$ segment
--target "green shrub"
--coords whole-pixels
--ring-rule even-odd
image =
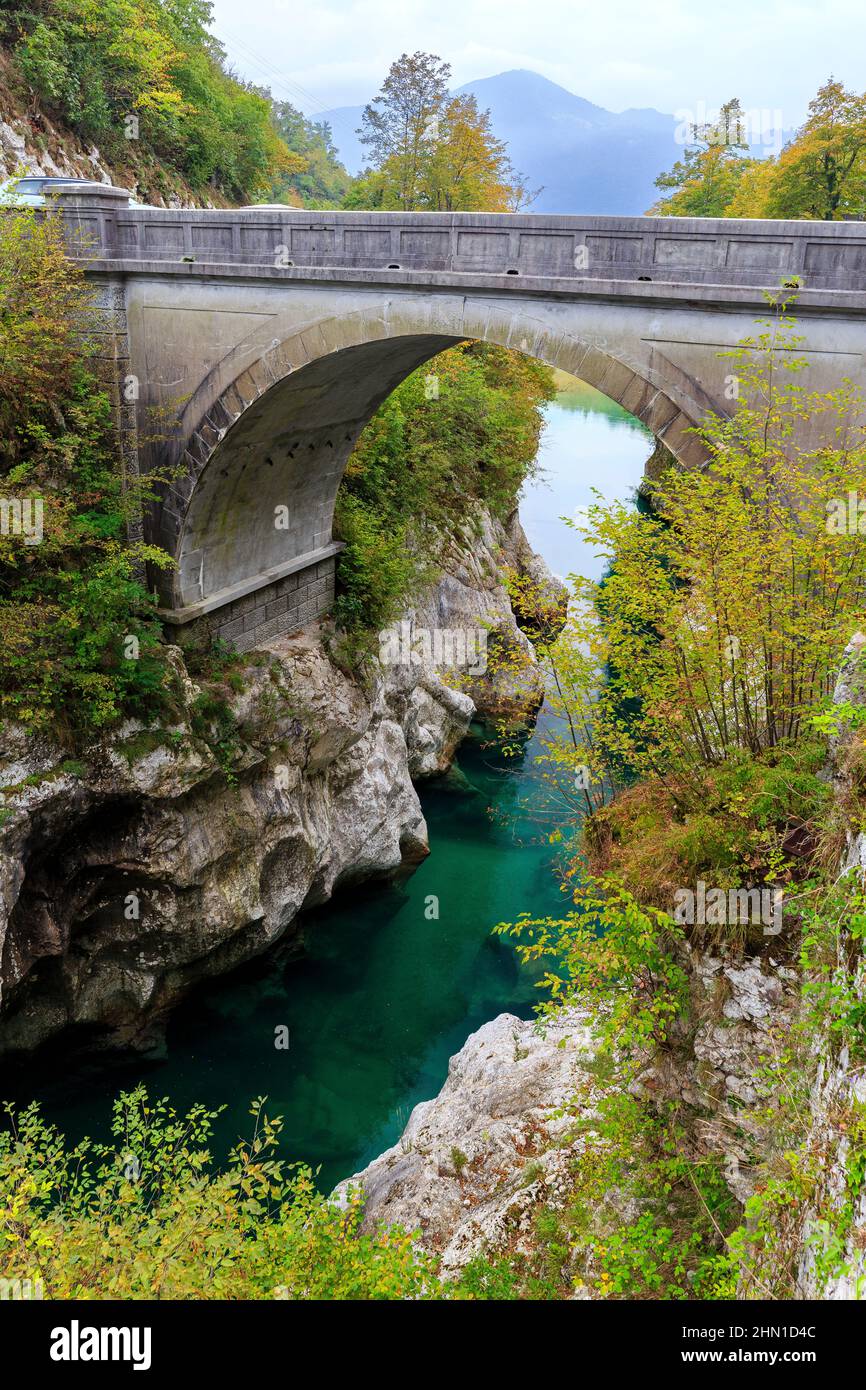
[[[397,1229],[361,1235],[361,1202],[356,1195],[342,1211],[317,1192],[312,1171],[301,1165],[288,1166],[274,1157],[282,1121],[266,1117],[261,1099],[253,1104],[254,1130],[251,1140],[237,1144],[224,1168],[215,1168],[209,1147],[216,1113],[198,1106],[181,1116],[164,1100],[151,1101],[142,1086],[115,1101],[110,1144],[85,1140],[71,1148],[32,1105],[20,1113],[7,1105],[7,1128],[0,1133],[0,1277],[41,1281],[43,1296],[54,1299],[418,1299],[442,1294],[431,1260],[417,1252],[410,1236]]]
[[[195,190],[247,201],[270,190],[275,175],[306,169],[307,160],[291,154],[273,127],[270,96],[229,75],[222,48],[209,31],[211,5],[205,0],[39,0],[20,3],[10,3],[7,29],[20,75],[48,113],[68,124],[84,141],[95,141],[111,159],[125,163],[144,155],[181,174]],[[127,120],[131,116],[139,122],[135,139],[127,138]],[[136,169],[145,182],[150,178],[146,163]]]
[[[543,420],[542,407],[554,394],[552,372],[541,363],[492,345],[474,343],[445,351],[408,377],[389,397],[365,429],[349,461],[336,504],[335,535],[347,544],[338,561],[337,620],[349,633],[374,632],[394,621],[410,594],[431,575],[445,544],[477,520],[479,503],[502,519],[513,509],[522,482],[533,472]]]
[[[31,210],[14,208],[0,211],[0,494],[6,502],[41,511],[41,537],[33,544],[11,524],[0,537],[0,713],[34,728],[50,728],[74,739],[131,714],[150,719],[171,703],[171,675],[163,660],[160,628],[140,575],[146,561],[161,567],[170,562],[162,550],[127,540],[128,523],[151,494],[124,474],[118,458],[109,401],[96,380],[92,347],[80,336],[89,308],[89,294],[80,270],[65,257],[61,230],[55,218],[38,219]]]
[[[681,785],[675,778],[637,784],[621,792],[614,800],[585,820],[583,846],[592,872],[613,878],[645,902],[671,911],[675,890],[699,880],[723,889],[764,883],[783,884],[801,879],[808,873],[831,792],[820,775],[827,749],[819,739],[796,745],[781,745],[756,757],[743,750],[733,751],[725,763],[703,770],[699,790],[692,779]]]
[[[338,516],[338,534],[346,546],[339,556],[339,591],[335,606],[335,617],[339,626],[350,632],[375,632],[385,627],[397,617],[411,593],[421,570],[409,547],[406,525],[395,522],[393,530],[366,499],[350,494],[341,499]]]

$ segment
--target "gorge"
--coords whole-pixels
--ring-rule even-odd
[[[611,1319],[610,1348],[662,1363],[664,1322],[684,1341],[716,1321],[747,1343],[753,1301],[853,1303],[866,1293],[866,473],[865,99],[831,77],[788,146],[759,159],[738,138],[754,113],[731,98],[667,169],[604,170],[662,194],[647,215],[559,215],[514,164],[497,122],[435,52],[404,51],[358,119],[371,166],[349,176],[326,127],[237,75],[211,29],[209,0],[15,0],[0,39],[0,536],[0,1300],[138,1300],[191,1313],[184,1342],[196,1352],[193,1302],[266,1300],[282,1348],[286,1301],[588,1301]],[[518,79],[568,144],[584,117],[632,139],[634,125]],[[249,1348],[243,1312],[213,1340]]]
[[[535,974],[520,967],[511,948],[489,934],[518,904],[556,909],[561,899],[548,836],[555,823],[535,760],[540,730],[530,736],[518,760],[504,758],[480,724],[470,736],[468,696],[422,673],[392,667],[384,688],[367,697],[330,665],[314,637],[272,647],[267,667],[254,668],[242,713],[263,764],[247,750],[239,760],[243,816],[227,814],[210,763],[185,759],[129,730],[108,759],[114,794],[136,799],[147,811],[90,839],[87,888],[69,894],[87,924],[61,970],[50,956],[32,967],[40,982],[23,986],[2,1033],[5,1049],[33,1045],[60,1024],[109,1028],[109,1040],[146,1047],[139,1062],[88,1061],[53,1082],[51,1061],[15,1081],[15,1093],[38,1095],[48,1114],[77,1134],[105,1128],[109,1094],[142,1078],[179,1105],[196,1100],[230,1107],[218,1134],[228,1143],[241,1128],[251,1097],[266,1093],[286,1119],[289,1156],[321,1165],[325,1188],[391,1144],[411,1106],[438,1090],[448,1058],[471,1031],[503,1009],[529,1017],[536,997]],[[540,455],[543,475],[525,491],[520,507],[536,551],[563,574],[570,561],[595,574],[599,564],[561,520],[589,501],[592,485],[626,500],[638,485],[651,440],[628,415],[586,386],[566,381],[548,412]],[[502,535],[487,525],[412,618],[417,627],[474,625],[491,615],[513,627],[504,591],[495,584]],[[20,793],[33,828],[63,824],[85,794],[81,778],[62,773]],[[292,943],[236,979],[200,990],[169,1017],[167,1045],[162,1042],[165,1009],[199,977],[222,973],[285,933]],[[293,720],[256,726],[275,664],[291,697]],[[149,953],[166,957],[150,974],[140,963],[141,924],[117,930],[130,891],[140,892]],[[389,887],[347,888],[346,883],[393,872],[403,862],[410,875]],[[292,768],[289,786],[274,787],[273,768],[282,758]],[[275,1050],[274,1029],[289,1028],[289,1052]],[[300,788],[309,788],[301,814],[286,809]],[[24,887],[28,911],[48,884]],[[65,861],[55,841],[43,857],[59,868]],[[24,957],[22,945],[6,948],[6,962]],[[425,915],[430,894],[438,900],[436,918]],[[274,752],[289,735],[291,754]],[[456,755],[455,771],[439,775]],[[312,910],[335,892],[331,906]]]

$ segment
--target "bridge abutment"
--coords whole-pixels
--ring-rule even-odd
[[[336,556],[342,546],[334,543],[311,556],[300,557],[283,568],[283,572],[272,577],[261,576],[254,587],[238,586],[241,591],[233,595],[226,591],[200,603],[178,610],[160,610],[167,639],[185,647],[206,645],[218,640],[241,652],[247,652],[279,636],[288,635],[331,612],[335,597]]]

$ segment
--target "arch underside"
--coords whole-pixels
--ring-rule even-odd
[[[342,350],[317,360],[277,382],[244,412],[215,449],[197,482],[186,517],[179,558],[180,603],[185,606],[226,590],[252,575],[271,570],[329,546],[336,493],[347,461],[361,431],[389,393],[418,366],[458,340],[444,337],[422,336],[380,341]]]
[[[155,539],[177,559],[177,569],[163,583],[163,603],[183,621],[228,605],[240,617],[254,604],[249,593],[276,583],[278,593],[293,585],[292,574],[307,568],[314,579],[326,580],[333,550],[331,528],[336,495],[347,460],[359,435],[381,402],[405,377],[442,350],[467,339],[481,339],[526,352],[587,381],[635,415],[680,458],[695,459],[699,446],[690,430],[709,403],[693,381],[674,382],[673,392],[655,382],[651,363],[636,369],[608,350],[507,308],[498,313],[490,301],[475,315],[466,299],[459,299],[459,312],[448,312],[430,295],[414,305],[387,306],[325,321],[272,345],[204,410],[193,395],[184,417],[197,423],[188,430],[182,473],[159,512]],[[321,609],[327,583],[306,591]],[[269,630],[280,630],[277,608],[269,621]],[[292,610],[302,618],[312,613],[309,605]],[[262,629],[267,607],[261,603],[258,628]],[[228,635],[235,638],[239,630],[235,620]]]

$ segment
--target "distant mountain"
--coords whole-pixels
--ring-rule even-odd
[[[674,142],[675,117],[650,109],[611,113],[533,72],[517,70],[469,83],[461,91],[475,94],[480,108],[490,109],[495,134],[507,143],[514,166],[526,176],[531,188],[544,187],[531,209],[538,212],[633,215],[644,213],[657,197],[654,179],[682,155],[682,148]]]
[[[657,200],[654,179],[684,155],[682,146],[676,142],[677,118],[651,108],[633,108],[617,114],[603,109],[540,75],[526,70],[514,70],[466,84],[458,90],[475,94],[480,108],[490,110],[495,134],[507,143],[514,167],[526,177],[531,189],[544,188],[530,210],[534,212],[641,215]],[[357,173],[366,163],[365,152],[357,137],[363,106],[345,106],[322,114],[315,119],[328,121],[342,160],[349,172]]]

